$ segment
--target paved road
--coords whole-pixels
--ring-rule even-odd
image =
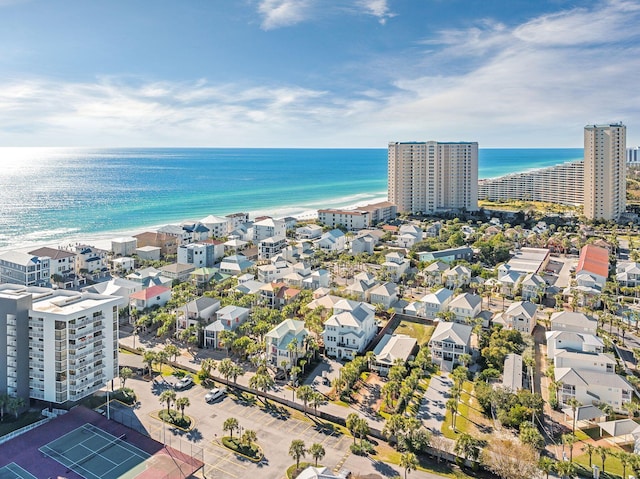
[[[425,392],[423,401],[420,406],[417,418],[422,419],[424,425],[434,433],[440,433],[444,421],[446,416],[446,403],[450,396],[449,392],[453,383],[446,375],[442,374],[437,376],[433,376],[430,381],[427,391]]]

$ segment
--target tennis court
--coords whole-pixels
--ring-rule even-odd
[[[14,462],[9,464],[8,464],[0,469],[0,479],[38,479],[28,472]]]
[[[144,462],[151,456],[137,447],[127,443],[126,436],[116,437],[91,424],[86,424],[39,448],[42,453],[80,475],[88,479],[99,479],[134,478],[145,469]]]

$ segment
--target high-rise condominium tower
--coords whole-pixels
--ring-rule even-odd
[[[431,141],[427,142],[390,142],[388,149],[388,200],[397,205],[399,212],[424,213],[432,213],[438,210],[465,209],[469,211],[477,211],[478,189],[478,142],[464,142],[454,143]]]
[[[617,221],[626,208],[626,127],[621,123],[616,124],[590,125],[584,127],[584,214],[588,219],[597,220],[610,220]]]

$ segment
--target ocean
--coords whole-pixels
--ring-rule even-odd
[[[112,237],[184,220],[199,220],[210,214],[221,215],[243,211],[255,216],[259,215],[311,217],[318,208],[351,206],[386,200],[387,149],[319,149],[137,148],[84,149],[75,148],[0,148],[0,249],[23,248],[38,245]],[[479,149],[479,178],[487,178],[582,159],[582,149]]]

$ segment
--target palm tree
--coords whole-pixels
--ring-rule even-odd
[[[419,464],[417,458],[415,454],[411,452],[406,452],[401,454],[400,461],[400,465],[404,470],[404,479],[407,479],[407,473],[412,470],[416,470]]]
[[[266,394],[269,390],[273,388],[275,382],[273,378],[269,373],[265,366],[260,366],[254,375],[249,381],[249,385],[252,389],[261,390]],[[265,405],[267,402],[266,395],[264,399]]]
[[[576,435],[575,434],[575,431],[577,416],[576,412],[578,408],[582,405],[575,397],[572,397],[565,403],[572,408],[572,434]]]
[[[161,375],[162,375],[163,365],[167,363],[169,358],[168,354],[163,350],[162,351],[158,351],[155,356],[156,356],[155,361],[159,364],[160,370]]]
[[[308,451],[314,459],[315,461],[315,466],[317,467],[318,465],[318,461],[324,457],[325,455],[325,451],[324,447],[320,444],[319,443],[315,443],[313,444],[312,444]]]
[[[466,433],[462,433],[456,441],[454,448],[454,452],[459,455],[466,459],[471,459],[469,460],[475,461],[478,459],[480,451],[478,447],[478,441],[470,435]]]
[[[627,478],[626,471],[627,467],[634,462],[636,456],[625,451],[618,451],[615,455],[618,459],[623,467],[623,471],[622,478]]]
[[[572,462],[564,461],[557,461],[554,466],[561,478],[570,477],[574,476],[576,470],[576,466]]]
[[[171,413],[170,412],[170,407],[172,403],[176,401],[176,395],[175,391],[171,390],[166,390],[161,393],[159,400],[162,403],[166,403],[167,405],[167,414]]]
[[[242,435],[241,442],[247,446],[247,447],[251,447],[251,446],[257,439],[257,435],[255,431],[254,430],[246,429]]]
[[[233,365],[230,372],[230,376],[233,380],[234,384],[236,384],[238,376],[242,376],[246,373],[243,367],[239,365]]]
[[[298,388],[296,392],[297,398],[303,401],[304,405],[304,410],[306,414],[307,405],[308,401],[312,398],[312,396],[315,392],[311,386],[307,385],[303,385]]]
[[[296,462],[296,469],[299,469],[299,463],[301,458],[305,456],[307,451],[305,447],[304,441],[299,439],[295,439],[291,442],[289,450],[289,454]]]
[[[583,447],[582,446],[582,451],[589,455],[589,468],[592,468],[592,456],[596,449],[596,448],[593,444],[589,443],[585,443]]]
[[[22,397],[14,397],[10,396],[7,402],[7,408],[14,413],[16,419],[18,419],[20,409],[24,407],[26,403],[25,399]]]
[[[563,446],[565,445],[569,447],[570,451],[570,462],[572,462],[573,454],[573,446],[577,440],[576,436],[573,434],[563,434],[562,436],[562,440]]]
[[[356,440],[356,434],[360,417],[357,413],[349,413],[351,414],[347,415],[345,424],[348,430],[349,430],[353,437],[354,444],[355,446]]]
[[[184,411],[186,407],[190,406],[190,401],[188,397],[179,397],[175,402],[177,410],[178,408],[181,412],[181,416],[183,420],[184,418]]]
[[[239,423],[237,419],[233,417],[228,417],[224,422],[222,427],[223,431],[229,431],[230,433],[231,438],[233,438],[233,432],[239,428]]]
[[[317,391],[314,391],[314,393],[309,400],[309,405],[314,408],[314,413],[317,417],[317,408],[326,402],[323,394]]]
[[[119,372],[119,376],[121,381],[121,388],[125,387],[126,380],[132,377],[133,375],[133,371],[128,367],[122,367]]]
[[[555,461],[548,457],[542,457],[539,458],[538,466],[541,471],[546,474],[546,479],[550,478],[549,477],[550,472],[554,469],[555,465]]]
[[[605,463],[607,456],[609,452],[608,449],[602,446],[597,446],[595,450],[596,454],[600,455],[601,461],[601,467],[603,475],[605,472]]]
[[[217,364],[212,358],[206,358],[202,361],[201,365],[201,369],[203,376],[204,376],[208,379],[213,371],[215,371]]]
[[[150,377],[152,377],[153,367],[153,363],[156,362],[156,354],[153,350],[148,350],[143,353],[143,362],[147,364]]]
[[[456,418],[458,405],[458,400],[452,397],[452,398],[448,399],[446,403],[446,409],[451,413],[452,419],[452,429],[455,431]]]
[[[221,376],[224,377],[227,382],[228,382],[231,375],[231,372],[234,366],[234,364],[229,358],[225,358],[219,363],[218,368],[218,370]]]

